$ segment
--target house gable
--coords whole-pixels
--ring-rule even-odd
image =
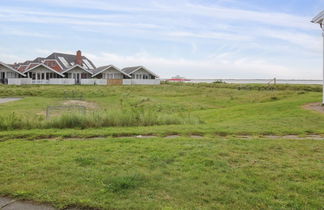
[[[4,72],[3,71],[9,72],[7,71],[15,73],[18,75],[22,75],[21,76],[25,77],[25,74],[19,71],[8,65],[4,63],[0,62],[0,71]]]
[[[108,76],[109,75],[114,75],[113,78],[115,78],[122,79],[125,75],[125,77],[130,78],[130,75],[127,74],[116,67],[112,65],[108,65],[110,66],[105,66],[97,68],[94,73],[92,77],[95,77],[100,75],[104,78],[107,79],[112,77]]]
[[[42,63],[40,64],[39,64],[31,68],[28,69],[23,73],[27,73],[33,71],[31,72],[35,72],[50,73],[48,72],[52,73],[53,72],[63,77],[65,76],[62,73],[58,72],[55,70]]]
[[[122,70],[126,72],[134,79],[155,79],[159,77],[151,71],[142,66],[137,66],[139,67],[129,67]]]
[[[91,70],[86,69],[79,65],[75,65],[70,68],[62,72],[63,74],[68,73],[77,73],[75,72],[79,73],[83,72],[88,73],[91,75],[93,75],[93,72],[89,71]]]

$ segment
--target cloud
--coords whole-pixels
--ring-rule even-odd
[[[110,11],[116,12],[120,15],[132,15],[136,14],[139,15],[144,14],[149,15],[153,18],[154,16],[167,17],[173,16],[179,19],[179,17],[196,15],[204,17],[213,18],[213,20],[217,20],[228,21],[228,20],[237,21],[238,26],[243,22],[249,21],[250,22],[256,22],[264,24],[309,30],[313,30],[316,28],[309,23],[312,17],[299,16],[286,13],[274,12],[236,8],[220,6],[222,2],[237,2],[235,1],[217,1],[212,4],[206,5],[188,0],[168,1],[129,1],[125,0],[123,4],[118,1],[110,1],[94,0],[90,1],[86,0],[54,0],[56,1],[48,0],[30,0],[39,3],[40,2],[62,7],[93,9]]]
[[[322,51],[322,47],[319,43],[322,41],[320,36],[315,36],[304,33],[287,31],[285,30],[273,30],[265,29],[258,32],[264,36],[270,37],[282,40],[283,41],[291,43],[295,45],[300,46],[306,49],[310,50],[314,52],[319,53]]]
[[[23,30],[11,28],[4,28],[4,27],[0,29],[0,34],[3,34],[17,36],[27,37],[44,38],[59,38],[56,36],[45,33],[37,32],[38,31]]]
[[[195,33],[191,32],[179,31],[175,31],[177,32],[173,32],[167,33],[168,36],[179,37],[199,38],[208,39],[230,40],[235,41],[249,40],[252,38],[248,36],[231,33],[219,32],[201,32]]]
[[[85,54],[92,50],[91,56],[95,62],[104,65],[108,63],[119,65],[120,67],[134,65],[145,65],[165,77],[181,74],[188,77],[239,78],[270,78],[274,76],[292,78],[317,78],[319,74],[316,70],[310,69],[321,62],[321,39],[318,26],[309,22],[311,17],[290,14],[282,12],[271,12],[267,8],[251,9],[247,2],[236,0],[218,0],[212,1],[190,0],[154,0],[150,1],[116,0],[24,0],[29,4],[19,4],[27,6],[17,6],[22,0],[11,0],[12,4],[8,3],[0,8],[0,21],[2,25],[0,32],[3,38],[14,38],[27,44],[12,49],[19,53],[23,51],[27,52],[31,47],[38,50],[35,54],[51,54],[51,44],[55,47],[56,51],[70,51],[74,53],[76,47],[82,47]],[[46,44],[47,50],[38,49],[38,43]],[[52,43],[46,42],[48,38],[57,38],[57,34],[61,36]],[[34,37],[39,40],[34,41],[29,37]],[[8,57],[3,57],[11,61],[13,57]],[[144,50],[136,54],[138,49]],[[5,26],[10,26],[7,31]]]
[[[264,11],[257,11],[242,9],[229,8],[218,6],[209,6],[209,7],[198,4],[187,3],[187,6],[193,14],[197,14],[225,20],[238,20],[237,24],[241,24],[243,22],[248,21],[277,26],[282,26],[292,28],[304,29],[308,30],[316,28],[309,23],[311,19],[311,17],[298,16],[285,13],[272,12]]]
[[[296,78],[303,79],[307,78],[311,79],[315,79],[318,77],[310,78],[309,76],[310,69],[307,70],[303,69],[298,69],[283,65],[274,63],[263,59],[258,59],[246,57],[239,59],[229,53],[221,55],[215,55],[202,59],[191,60],[183,58],[178,59],[174,59],[152,56],[144,52],[140,52],[135,54],[126,56],[112,53],[88,54],[87,56],[91,59],[98,65],[107,65],[108,63],[113,64],[121,68],[128,66],[144,65],[158,74],[163,78],[167,78],[178,74],[190,78],[199,78],[203,79],[210,78],[222,78],[220,79],[229,78],[271,78],[276,77],[286,79]]]

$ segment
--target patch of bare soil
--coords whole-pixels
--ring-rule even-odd
[[[307,104],[302,107],[305,109],[319,112],[323,114],[324,114],[324,106],[320,103],[309,103],[311,104]]]
[[[79,100],[66,100],[68,101],[64,101],[63,104],[63,105],[72,106],[70,105],[74,106],[73,105],[83,106],[87,108],[88,109],[94,109],[98,108],[98,105],[96,103],[92,102],[85,101]]]

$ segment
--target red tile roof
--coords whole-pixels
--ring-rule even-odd
[[[18,71],[23,73],[25,71],[27,67],[27,65],[20,65],[17,69]]]
[[[26,67],[25,71],[30,69],[40,64],[38,63],[31,63]]]
[[[51,68],[52,69],[58,72],[62,72],[63,70],[59,64],[56,60],[44,60],[44,64]]]

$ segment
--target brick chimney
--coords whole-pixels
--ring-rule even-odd
[[[82,57],[82,53],[79,49],[76,53],[76,57],[75,64],[78,64],[82,66],[83,64]]]

